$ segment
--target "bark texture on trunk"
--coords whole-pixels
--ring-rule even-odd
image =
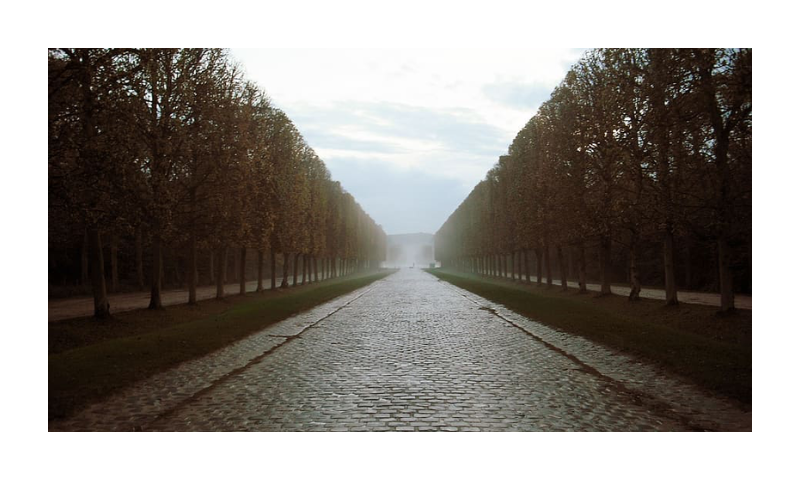
[[[664,242],[664,263],[665,281],[666,305],[678,305],[677,290],[677,286],[675,280],[675,257],[674,236],[671,228],[668,228],[665,233]]]
[[[721,299],[720,308],[720,312],[725,313],[735,310],[733,287],[733,279],[732,270],[730,267],[730,247],[727,240],[720,238],[717,243],[719,270],[719,278]]]

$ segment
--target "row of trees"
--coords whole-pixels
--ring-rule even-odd
[[[284,287],[288,286],[289,264],[294,263],[295,283],[299,261],[303,264],[303,278],[324,278],[378,265],[385,256],[386,235],[337,182],[332,181],[327,168],[284,112],[272,105],[263,90],[244,78],[240,68],[220,49],[50,49],[48,58],[49,146],[49,242],[52,256],[58,259],[58,251],[73,251],[83,245],[95,303],[95,317],[109,317],[103,239],[108,239],[112,288],[118,280],[117,252],[121,245],[134,248],[137,283],[144,284],[144,269],[149,266],[150,308],[160,308],[165,256],[178,259],[189,290],[189,303],[196,302],[199,256],[203,252],[217,286],[217,297],[222,297],[229,249],[240,249],[239,278],[243,294],[247,251],[257,252],[258,291],[262,290],[264,253],[269,252],[272,288],[276,288],[277,261],[282,260]]]
[[[658,260],[667,304],[677,304],[676,243],[704,245],[716,253],[714,283],[721,294],[721,311],[734,309],[734,270],[751,262],[752,49],[602,49],[588,52],[570,71],[533,118],[520,131],[507,152],[436,233],[437,258],[445,263],[485,274],[506,275],[508,258],[512,277],[530,279],[528,252],[535,252],[539,282],[545,273],[549,285],[552,281],[551,255],[555,255],[562,284],[566,289],[566,258],[576,258],[579,290],[586,291],[588,250],[596,253],[601,293],[610,293],[613,252],[625,251],[632,298],[637,300],[641,285],[638,265]],[[642,251],[653,258],[641,258]],[[687,270],[693,261],[687,256]],[[659,252],[650,246],[660,244]]]

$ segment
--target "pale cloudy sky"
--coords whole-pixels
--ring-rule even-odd
[[[535,113],[583,51],[573,49],[551,50],[344,50],[338,49],[292,50],[231,49],[232,56],[244,67],[247,77],[263,87],[276,105],[287,113],[309,144],[326,163],[334,179],[339,181],[388,234],[423,232],[434,233],[506,150],[516,134]]]

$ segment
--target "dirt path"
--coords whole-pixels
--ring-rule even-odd
[[[89,316],[93,315],[94,309],[93,299],[89,297],[49,300],[48,304],[49,322],[72,318]],[[150,291],[141,292],[114,294],[108,296],[112,313],[148,308],[150,299]],[[179,304],[188,302],[188,290],[164,290],[162,294],[162,305],[167,306]],[[216,295],[216,286],[198,286],[197,291],[197,300],[213,299]],[[238,282],[224,285],[225,296],[238,294],[240,286]],[[255,292],[257,285],[257,281],[246,282],[246,292]],[[264,287],[268,289],[271,284],[271,279],[264,279]],[[277,279],[278,286],[283,277]],[[293,277],[289,277],[290,284]]]
[[[93,314],[93,301],[91,297],[50,300],[48,304],[49,322],[71,318],[89,316]],[[149,303],[150,296],[149,292],[140,292],[108,295],[112,313],[146,308]],[[700,292],[678,291],[679,302],[715,306],[719,305],[719,294]],[[184,303],[188,302],[188,290],[170,290],[162,292],[162,304],[166,306]],[[199,301],[216,297],[216,286],[202,286],[197,288],[197,297]],[[659,289],[643,288],[640,293],[641,297],[651,299],[661,300],[665,299],[665,291]],[[752,310],[752,297],[738,295],[735,299],[736,308],[748,310]],[[226,295],[231,295],[239,293],[239,283],[226,284],[224,290]],[[612,286],[612,294],[627,296],[630,291],[630,287]],[[247,282],[246,287],[248,292],[256,291],[257,281]],[[600,284],[587,284],[587,288],[591,291],[600,291]],[[568,282],[569,287],[578,288],[578,284],[574,282]],[[264,279],[265,288],[269,288],[270,279]],[[280,285],[281,277],[276,281]],[[535,282],[535,275],[530,278]]]
[[[678,291],[678,298],[679,302],[693,304],[716,306],[720,305],[720,295],[715,293],[683,291]],[[659,300],[665,300],[666,296],[665,291],[661,289],[646,288],[642,288],[639,295],[643,298]],[[736,308],[746,310],[752,310],[752,296],[737,295],[734,302]],[[613,294],[627,297],[631,290],[629,286],[618,286],[612,285],[611,289]],[[600,291],[600,285],[588,283],[587,290],[598,292]],[[568,281],[568,286],[577,289],[579,286],[577,282]],[[531,275],[531,282],[536,282],[536,276]],[[560,281],[554,281],[554,285],[560,285]],[[543,278],[543,282],[547,281]]]

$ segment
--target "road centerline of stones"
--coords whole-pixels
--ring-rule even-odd
[[[644,392],[638,391],[630,388],[624,383],[605,374],[566,351],[550,343],[504,316],[491,307],[481,304],[463,293],[461,289],[438,278],[441,283],[479,307],[479,309],[487,311],[508,324],[516,328],[542,344],[547,348],[567,358],[576,364],[580,370],[592,375],[605,382],[619,394],[631,399],[634,404],[647,407],[656,413],[671,420],[680,422],[690,430],[701,431],[706,429],[697,425],[689,419],[680,414],[674,413],[670,405]]]

